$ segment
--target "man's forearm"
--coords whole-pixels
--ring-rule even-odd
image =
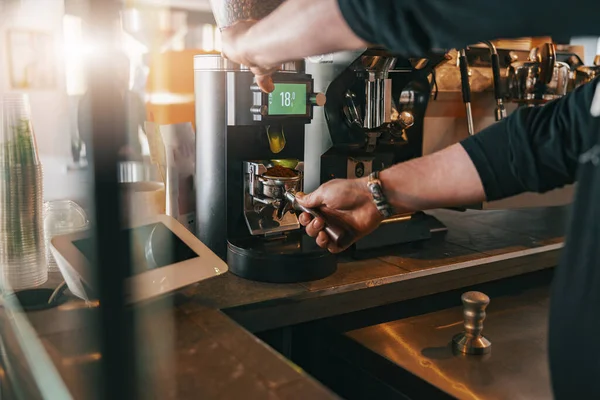
[[[382,45],[399,54],[422,56],[433,48],[455,48],[485,40],[526,36],[567,35],[591,36],[600,32],[596,14],[588,11],[593,0],[575,0],[565,10],[565,15],[554,12],[563,5],[561,0],[537,0],[524,3],[519,0],[507,0],[508,2],[482,2],[478,0],[468,0],[458,3],[446,0],[403,1],[399,0],[287,0],[270,15],[260,21],[245,34],[240,47],[245,53],[246,58],[263,67],[275,67],[283,62],[300,59],[309,56],[365,47],[368,41]],[[515,7],[523,7],[522,12],[514,14]]]
[[[394,209],[399,212],[410,212],[443,207],[460,206],[485,201],[484,189],[477,171],[468,154],[460,144],[456,144],[433,154],[396,165],[381,172],[380,176],[386,197]]]
[[[340,12],[337,0],[287,0],[271,14],[252,27],[244,36],[239,44],[247,59],[251,60],[254,64],[264,67],[274,67],[284,62],[302,59],[308,56],[346,50],[352,50],[365,47],[366,43],[357,37],[350,28]]]
[[[539,108],[521,108],[507,118],[456,144],[436,153],[400,164],[386,170],[380,174],[385,192],[392,206],[399,211],[412,211],[442,207],[465,205],[487,200],[492,201],[527,192],[545,192],[574,182],[581,162],[580,156],[597,145],[600,128],[600,118],[591,117],[590,109],[596,88],[600,83],[599,79],[578,88],[564,97]]]

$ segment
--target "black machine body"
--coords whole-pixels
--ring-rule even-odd
[[[285,178],[271,178],[266,175],[267,169],[280,164],[296,171],[298,178],[292,179],[295,190],[302,189],[302,161],[304,154],[305,127],[313,118],[313,108],[323,102],[322,95],[314,94],[312,77],[301,70],[285,71],[274,74],[275,92],[268,94],[261,92],[254,82],[252,72],[234,66],[215,71],[216,60],[208,64],[207,70],[196,68],[196,112],[198,123],[197,147],[198,151],[197,175],[201,180],[200,185],[211,186],[221,174],[225,191],[215,183],[212,191],[199,194],[197,207],[201,221],[210,222],[197,226],[201,236],[206,236],[204,242],[212,243],[216,253],[226,260],[231,272],[244,278],[268,282],[301,282],[325,277],[336,270],[337,261],[335,256],[320,248],[304,232],[293,209],[284,208],[282,194],[288,187]],[[213,87],[213,92],[198,87],[199,83]],[[207,118],[219,123],[206,123]],[[222,225],[213,223],[217,217]],[[218,122],[215,113],[222,117]],[[223,108],[215,107],[215,101]]]
[[[311,145],[311,152],[317,152],[320,145],[320,169],[318,177],[318,185],[333,179],[349,179],[366,177],[373,172],[382,170],[398,163],[422,156],[424,118],[432,92],[431,75],[437,65],[446,60],[444,53],[432,54],[426,59],[411,59],[399,57],[381,49],[373,48],[360,53],[348,54],[308,68],[319,84],[316,89],[325,91],[327,99],[323,112],[324,123],[317,129],[326,130],[330,140]],[[432,231],[445,229],[440,222],[425,214],[415,214],[411,216],[399,216],[388,221],[367,237],[360,240],[353,248],[355,255],[359,256],[358,252],[367,251],[396,244],[429,239]],[[316,186],[313,182],[309,182],[309,190]]]

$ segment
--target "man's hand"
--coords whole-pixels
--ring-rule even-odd
[[[404,214],[416,211],[478,203],[486,200],[484,188],[475,166],[461,144],[455,144],[439,152],[398,164],[379,173],[385,195],[396,213]],[[353,228],[355,241],[374,231],[383,219],[374,203],[365,178],[347,180],[333,180],[323,185],[311,194],[297,196],[299,203],[306,207],[318,209],[326,218],[330,216]],[[324,220],[311,221],[311,215],[301,214],[300,223],[306,227],[307,234],[316,238],[319,246],[335,253],[343,250],[332,244],[323,229]]]
[[[244,65],[250,68],[251,72],[255,75],[257,84],[264,92],[269,93],[274,90],[274,85],[270,75],[278,69],[269,67],[256,65],[253,61],[251,56],[247,52],[248,47],[247,43],[249,31],[256,23],[256,21],[246,20],[248,21],[240,21],[222,31],[222,52],[223,56],[236,63]]]
[[[273,12],[258,22],[254,21],[241,21],[222,31],[223,55],[235,62],[248,66],[256,76],[257,83],[263,91],[272,92],[274,88],[270,75],[285,62],[304,59],[309,56],[332,53],[345,50],[354,50],[366,47],[367,43],[358,37],[348,25],[342,15],[337,0],[286,0]]]
[[[352,179],[350,180],[334,180],[326,183],[310,194],[297,196],[298,202],[308,208],[318,209],[326,218],[329,216],[340,221],[350,227],[355,235],[355,241],[374,231],[383,219],[373,201],[365,179]],[[301,224],[306,227],[306,231],[309,236],[316,238],[316,243],[322,248],[326,248],[333,253],[338,253],[344,250],[331,243],[327,234],[323,231],[324,221],[319,218],[313,220],[309,214],[303,212],[299,218]]]

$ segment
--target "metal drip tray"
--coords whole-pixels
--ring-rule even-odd
[[[402,391],[402,383],[394,380],[394,370],[407,372],[428,383],[439,394],[421,398],[436,398],[449,396],[461,399],[552,399],[547,353],[547,325],[549,304],[548,287],[536,287],[513,295],[497,297],[492,296],[484,323],[483,334],[493,343],[490,355],[470,356],[454,353],[450,343],[453,336],[463,330],[463,314],[461,306],[376,325],[347,332],[346,336],[367,350],[368,358],[375,360],[369,369],[380,379]]]

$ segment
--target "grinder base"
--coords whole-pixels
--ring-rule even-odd
[[[293,283],[320,279],[330,275],[336,271],[337,265],[337,260],[336,256],[318,247],[313,239],[299,231],[288,234],[285,238],[269,239],[257,236],[228,240],[227,262],[229,269],[234,274],[246,279],[274,283]]]

